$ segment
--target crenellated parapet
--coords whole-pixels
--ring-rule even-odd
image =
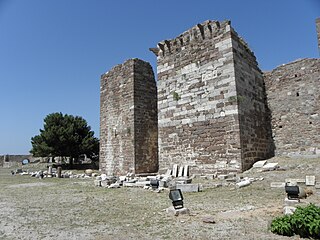
[[[186,31],[179,36],[173,39],[165,40],[159,42],[156,48],[149,48],[157,56],[166,56],[180,51],[186,46],[193,43],[198,43],[204,40],[211,39],[230,31],[231,29],[231,22],[227,20],[221,22],[208,20],[204,22],[196,25],[190,29]]]

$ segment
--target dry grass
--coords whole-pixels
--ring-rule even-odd
[[[107,189],[94,187],[93,180],[71,179],[38,179],[27,176],[11,176],[10,169],[0,168],[0,239],[160,239],[288,239],[290,238],[274,235],[268,229],[268,225],[273,218],[281,214],[285,195],[283,189],[270,189],[270,181],[284,181],[286,177],[303,178],[307,175],[315,175],[319,179],[319,159],[294,160],[290,159],[273,159],[289,170],[257,173],[252,171],[243,174],[244,176],[263,177],[263,181],[253,183],[248,187],[237,189],[231,186],[218,188],[208,189],[198,193],[184,193],[185,205],[190,209],[191,215],[172,216],[167,214],[164,210],[171,205],[167,191],[158,193],[138,188]],[[216,224],[203,223],[202,218],[208,216],[216,220]],[[320,202],[319,194],[315,194],[306,200],[313,202]],[[213,181],[197,179],[205,185],[210,185]],[[32,166],[37,169],[42,165]]]

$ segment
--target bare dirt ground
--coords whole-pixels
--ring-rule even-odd
[[[320,159],[300,159],[274,158],[267,162],[278,162],[284,171],[257,172],[253,169],[241,174],[242,176],[257,177],[262,177],[263,181],[257,181],[244,188],[235,188],[233,185],[215,188],[211,187],[220,180],[213,180],[193,179],[203,184],[204,190],[198,193],[184,193],[184,206],[190,209],[190,215],[174,216],[166,213],[165,209],[171,205],[168,195],[168,191],[158,193],[140,188],[130,188],[110,189],[94,187],[93,180],[87,179],[61,179],[53,178],[39,179],[28,176],[12,176],[10,172],[13,168],[0,168],[0,239],[109,239],[255,239],[300,239],[296,236],[290,238],[276,235],[270,232],[268,226],[274,217],[282,215],[282,211],[285,195],[284,189],[270,187],[270,183],[276,181],[283,182],[287,178],[303,178],[307,175],[315,175],[317,180],[320,181]],[[320,189],[311,188],[315,193],[303,201],[320,204]],[[40,170],[41,165],[31,164],[22,168]],[[202,222],[205,217],[214,219],[215,224]]]

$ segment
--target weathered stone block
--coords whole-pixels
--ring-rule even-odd
[[[199,192],[199,184],[178,184],[177,182],[176,187],[176,189],[181,189],[182,192]]]
[[[305,182],[307,186],[315,186],[315,182],[316,180],[315,176],[306,176],[306,178]]]

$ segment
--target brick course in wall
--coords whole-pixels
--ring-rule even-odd
[[[157,172],[158,168],[157,137],[157,104],[156,85],[152,68],[150,64],[138,59],[130,59],[124,63],[116,66],[106,73],[101,77],[100,98],[100,170],[110,175],[115,175],[126,174],[127,172],[140,173]]]
[[[278,67],[272,71],[265,73],[265,79],[268,97],[268,101],[272,115],[272,127],[276,149],[275,148],[276,155],[289,156],[320,156],[320,92],[319,88],[320,84],[320,59],[301,59]]]
[[[214,21],[207,21],[195,26],[174,39],[162,41],[152,50],[157,56],[158,90],[159,155],[160,163],[160,168],[168,168],[173,164],[187,164],[201,172],[224,171],[242,171],[249,168],[256,160],[266,158],[270,155],[271,131],[266,122],[266,100],[262,74],[258,67],[253,54],[232,28],[229,21],[220,22]]]

